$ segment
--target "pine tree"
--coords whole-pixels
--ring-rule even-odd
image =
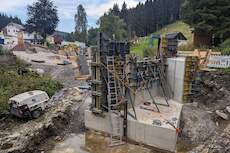
[[[7,14],[0,13],[0,29],[4,28],[5,26],[11,22],[12,22],[22,25],[22,23],[20,19],[16,16],[15,17],[9,16],[5,15]]]
[[[52,34],[55,30],[58,24],[59,20],[57,13],[57,7],[55,6],[54,5],[52,1],[48,0],[38,0],[38,1],[33,4],[34,5],[29,5],[27,9],[28,20],[26,22],[26,27],[28,31],[33,32],[33,31],[37,32],[42,35],[44,39],[45,39],[47,35]]]
[[[124,2],[122,6],[122,8],[120,14],[120,18],[124,20],[124,21],[128,26],[128,13],[127,4]]]
[[[111,8],[108,14],[109,15],[115,16],[119,16],[120,18],[120,10],[118,4],[115,3],[113,6],[112,10]]]
[[[184,21],[194,28],[195,32],[202,33],[213,34],[217,37],[222,38],[224,40],[230,37],[230,8],[230,1],[228,0],[186,0],[183,4],[183,17]]]

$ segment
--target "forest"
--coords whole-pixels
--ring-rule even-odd
[[[16,16],[14,17],[6,15],[7,14],[0,13],[0,29],[4,28],[8,23],[13,22],[18,24],[22,24],[21,20],[17,17]]]
[[[125,22],[126,26],[126,30],[127,30],[129,35],[134,36],[132,35],[139,36],[145,36],[157,30],[170,23],[172,23],[180,19],[181,1],[182,0],[148,0],[144,3],[140,3],[134,8],[127,9],[127,5],[124,1],[124,3],[121,9],[120,10],[117,4],[116,4],[110,10],[107,15],[111,15],[118,16]]]

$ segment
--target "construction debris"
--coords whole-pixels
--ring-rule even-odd
[[[230,106],[227,106],[226,109],[227,112],[230,113]]]
[[[69,125],[72,112],[73,105],[81,105],[82,99],[83,101],[83,96],[78,93],[78,91],[73,88],[64,89],[55,95],[50,103],[54,106],[48,110],[41,119],[24,123],[13,124],[13,128],[10,122],[6,124],[0,124],[0,153],[5,153],[20,152],[18,153],[27,152],[41,152],[40,147],[38,147],[43,141],[47,141],[47,139],[53,136],[55,137],[60,135],[66,129],[66,125]],[[15,123],[15,120],[11,121]],[[78,98],[78,100],[74,99]]]
[[[216,110],[216,114],[220,117],[225,120],[228,120],[229,119],[229,115],[220,110]]]

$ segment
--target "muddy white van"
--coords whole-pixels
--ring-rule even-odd
[[[43,91],[37,90],[33,91],[31,91],[17,95],[9,99],[10,111],[11,114],[18,117],[23,118],[25,117],[36,118],[40,117],[42,113],[45,109],[48,103],[49,99],[49,97],[47,93]]]

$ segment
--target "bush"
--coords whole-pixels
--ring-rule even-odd
[[[29,91],[34,90],[42,90],[47,92],[47,93],[50,97],[54,95],[54,93],[64,87],[63,86],[63,85],[57,81],[52,80],[49,76],[42,77],[37,74],[37,73],[33,72],[29,72],[23,75],[19,75],[17,71],[19,70],[17,69],[24,67],[24,68],[28,67],[28,65],[20,60],[15,60],[17,61],[13,64],[6,64],[1,65],[0,70],[0,115],[8,112],[8,102],[9,98],[18,94]]]
[[[5,52],[4,48],[0,45],[0,55],[4,55],[5,53]]]
[[[197,48],[192,44],[194,43],[188,43],[183,45],[182,45],[178,47],[178,50],[181,51],[193,51]]]
[[[145,50],[144,48],[143,55],[145,57],[152,57],[156,56],[157,49],[153,48],[146,48]]]
[[[230,55],[230,38],[226,40],[220,45],[220,49],[222,53],[222,54],[226,55]]]

